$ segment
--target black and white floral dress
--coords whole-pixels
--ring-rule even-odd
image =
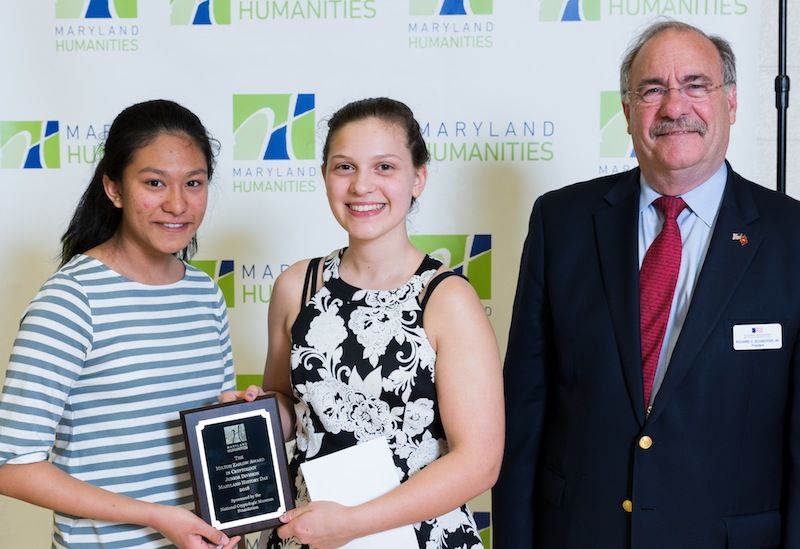
[[[448,451],[439,411],[434,381],[436,355],[422,326],[422,313],[427,299],[438,280],[432,284],[421,303],[419,297],[442,264],[428,255],[408,282],[394,290],[364,290],[349,285],[339,277],[339,266],[344,250],[337,250],[323,260],[323,287],[314,293],[316,275],[313,263],[307,278],[312,297],[307,301],[308,288],[304,289],[304,303],[292,330],[291,373],[294,394],[297,399],[296,449],[289,468],[295,476],[298,504],[309,500],[299,467],[300,463],[379,437],[385,437],[393,454],[400,481],[404,481]],[[471,513],[465,505],[442,516],[414,525],[420,548],[429,549],[447,548],[480,549],[482,545]],[[273,548],[300,548],[296,540],[281,541],[274,533],[266,546]]]

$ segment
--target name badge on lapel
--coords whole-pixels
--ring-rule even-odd
[[[771,323],[769,324],[742,324],[733,326],[733,349],[742,351],[753,350],[782,349],[782,326],[778,323]]]

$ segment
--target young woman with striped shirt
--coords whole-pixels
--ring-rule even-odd
[[[214,157],[211,138],[197,116],[172,101],[156,100],[129,106],[116,117],[107,136],[104,155],[62,238],[61,268],[47,280],[23,314],[0,398],[0,493],[54,510],[53,548],[127,547],[232,548],[237,543],[191,513],[192,493],[180,427],[179,410],[215,403],[220,392],[234,387],[233,365],[225,302],[217,285],[206,275],[185,262],[196,247],[195,235],[205,213]]]

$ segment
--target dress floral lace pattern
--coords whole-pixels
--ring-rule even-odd
[[[435,353],[423,329],[419,297],[441,264],[427,255],[415,274],[401,287],[390,290],[364,290],[349,285],[338,276],[342,251],[336,251],[324,259],[323,285],[303,307],[292,330],[291,364],[297,422],[296,452],[289,466],[295,472],[299,503],[308,500],[298,463],[379,437],[385,437],[392,449],[400,481],[404,481],[447,452],[447,444],[439,413],[435,387]],[[428,549],[444,548],[477,549],[482,548],[471,513],[464,506],[442,516],[415,525],[420,548]],[[295,541],[282,542],[273,535],[269,547],[300,548]]]

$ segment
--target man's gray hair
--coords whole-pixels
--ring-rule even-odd
[[[675,20],[668,20],[655,23],[645,29],[631,44],[625,54],[620,69],[620,91],[623,102],[627,102],[630,82],[629,80],[631,67],[641,48],[651,39],[663,32],[670,30],[682,32],[694,32],[711,41],[718,51],[722,67],[723,84],[727,87],[736,83],[736,69],[735,56],[729,42],[720,36],[707,34],[695,26]]]

